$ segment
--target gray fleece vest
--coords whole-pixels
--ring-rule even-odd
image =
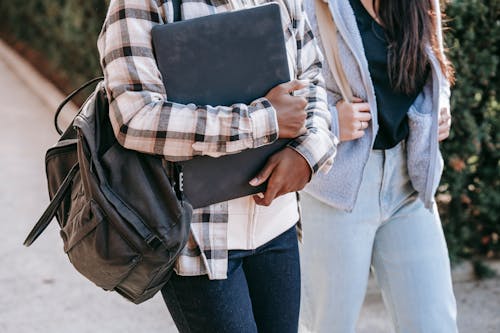
[[[356,140],[339,143],[333,167],[328,174],[317,173],[303,191],[334,207],[348,211],[352,210],[356,202],[365,167],[378,130],[377,108],[373,84],[371,79],[360,33],[351,7],[348,0],[329,0],[329,6],[338,28],[338,46],[342,65],[354,94],[369,103],[371,111],[372,121],[364,136]],[[449,85],[441,70],[437,58],[429,46],[427,51],[431,61],[432,74],[422,91],[408,111],[409,135],[407,142],[407,166],[412,185],[427,208],[431,209],[434,202],[434,195],[439,183],[443,168],[443,163],[438,143],[438,120],[439,110],[443,107],[449,107]],[[327,62],[323,62],[330,110],[332,114],[332,131],[338,138],[339,134],[337,110],[335,106],[341,96],[328,67]],[[315,17],[314,4],[315,0],[305,0],[306,10],[321,49],[324,52]],[[441,41],[441,23],[438,19],[438,40]],[[437,0],[433,5],[438,6]]]

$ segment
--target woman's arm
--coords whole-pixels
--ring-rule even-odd
[[[272,142],[278,138],[278,127],[276,111],[266,98],[259,98],[250,105],[238,104],[231,106],[197,106],[193,104],[183,105],[169,101],[152,51],[151,34],[152,27],[162,23],[162,13],[156,1],[112,0],[98,42],[98,47],[105,79],[105,84],[110,101],[110,117],[116,137],[120,144],[127,148],[147,153],[163,155],[166,159],[174,161],[189,159],[195,155],[208,155],[217,156],[257,147]]]

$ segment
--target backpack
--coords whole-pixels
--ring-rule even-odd
[[[56,112],[55,121],[57,130],[57,118],[62,107],[79,91],[90,84],[98,82],[97,87],[84,104],[70,126],[61,136],[56,145],[48,150],[45,158],[48,186],[51,202],[23,244],[30,246],[52,221],[55,215],[59,224],[65,251],[71,263],[80,273],[103,289],[115,291],[134,303],[138,304],[152,297],[164,286],[172,273],[176,259],[185,245],[189,236],[192,208],[184,199],[175,177],[168,177],[164,159],[160,156],[145,154],[122,147],[117,141],[112,129],[108,113],[109,104],[101,77],[91,81],[66,98]]]

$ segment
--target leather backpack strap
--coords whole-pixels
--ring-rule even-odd
[[[88,81],[68,95],[60,104],[58,107],[54,116],[54,125],[58,134],[62,135],[63,133],[62,129],[60,128],[58,123],[58,119],[62,110],[67,103],[76,95],[89,86],[93,84],[101,81],[105,78],[101,76],[95,78]]]
[[[342,66],[338,49],[337,32],[337,28],[328,4],[325,0],[315,0],[316,15],[319,29],[324,48],[326,58],[334,78],[340,90],[342,97],[345,101],[350,102],[353,100],[353,94],[350,86]]]
[[[71,187],[73,180],[79,169],[79,165],[80,164],[76,163],[69,172],[66,176],[58,190],[49,205],[46,209],[29,234],[23,244],[28,247],[34,242],[47,227],[53,219],[61,203],[65,197],[67,192]]]

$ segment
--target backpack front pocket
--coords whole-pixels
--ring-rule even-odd
[[[100,287],[110,290],[117,286],[130,272],[139,262],[141,258],[139,253],[113,226],[107,219],[96,202],[90,199],[84,203],[82,208],[73,215],[68,218],[68,224],[60,231],[64,244],[64,249],[68,256],[71,262],[79,272]]]

